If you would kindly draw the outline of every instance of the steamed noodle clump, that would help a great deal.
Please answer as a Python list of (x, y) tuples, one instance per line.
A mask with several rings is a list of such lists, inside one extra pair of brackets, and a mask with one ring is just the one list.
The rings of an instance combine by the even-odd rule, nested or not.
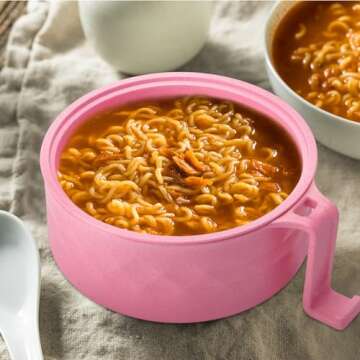
[[(298, 180), (298, 164), (293, 146), (272, 126), (263, 128), (243, 112), (238, 111), (231, 102), (198, 97), (193, 97), (125, 108), (98, 115), (76, 131), (61, 156), (58, 177), (60, 184), (72, 201), (93, 217), (111, 225), (139, 232), (167, 235), (182, 235), (214, 232), (245, 224), (265, 214), (284, 201)], [(283, 141), (276, 141), (276, 134)], [(274, 140), (273, 147), (267, 144)]]
[[(283, 47), (283, 50), (274, 50), (282, 53), (277, 57), (288, 57), (288, 69), (283, 69), (278, 64), (281, 76), (303, 97), (318, 107), (355, 121), (360, 121), (360, 3), (349, 2), (345, 3), (323, 2), (306, 2), (299, 5), (298, 15), (289, 16), (288, 22), (292, 27), (289, 31), (283, 30), (283, 34), (278, 41), (278, 47)], [(287, 47), (286, 43), (291, 41), (293, 45), (289, 54), (284, 53)], [(282, 66), (286, 66), (286, 62), (281, 60)], [(296, 67), (301, 66), (302, 70)]]

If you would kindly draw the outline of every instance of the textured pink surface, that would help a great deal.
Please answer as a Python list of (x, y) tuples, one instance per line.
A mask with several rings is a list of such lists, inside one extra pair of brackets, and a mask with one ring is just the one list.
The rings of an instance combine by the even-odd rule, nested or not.
[[(336, 209), (325, 199), (317, 193), (313, 182), (317, 159), (317, 152), (313, 135), (301, 117), (279, 98), (257, 87), (237, 80), (208, 74), (186, 73), (166, 73), (136, 77), (90, 93), (69, 106), (53, 123), (44, 140), (41, 152), (41, 167), (46, 189), (49, 237), (55, 260), (64, 274), (76, 288), (99, 304), (124, 314), (144, 319), (163, 322), (198, 322), (229, 316), (254, 306), (270, 297), (287, 284), (298, 269), (304, 259), (308, 248), (309, 257), (304, 294), (304, 306), (309, 315), (336, 328), (343, 328), (359, 311), (359, 302), (335, 293), (330, 289), (330, 276), (337, 223)], [(145, 235), (116, 228), (96, 220), (75, 206), (66, 196), (56, 179), (57, 162), (62, 149), (72, 131), (90, 116), (106, 108), (118, 106), (128, 102), (147, 99), (189, 95), (194, 94), (228, 99), (254, 109), (270, 117), (287, 131), (298, 148), (302, 163), (302, 174), (297, 186), (284, 203), (266, 215), (248, 225), (212, 234), (182, 237)], [(313, 206), (311, 213), (306, 213)]]

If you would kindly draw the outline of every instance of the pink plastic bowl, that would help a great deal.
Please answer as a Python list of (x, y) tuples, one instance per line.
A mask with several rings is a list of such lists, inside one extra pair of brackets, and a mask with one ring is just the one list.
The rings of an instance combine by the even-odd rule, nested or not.
[[(59, 115), (46, 134), (41, 151), (41, 168), (45, 183), (49, 237), (54, 258), (63, 273), (76, 288), (95, 302), (120, 313), (151, 321), (182, 323), (198, 322), (221, 318), (242, 312), (270, 298), (290, 281), (308, 255), (303, 301), (305, 311), (314, 318), (337, 329), (344, 329), (360, 311), (360, 297), (350, 299), (331, 289), (331, 275), (338, 219), (337, 208), (320, 194), (313, 183), (317, 160), (317, 150), (313, 136), (305, 122), (293, 109), (274, 95), (257, 87), (237, 80), (208, 74), (186, 73), (169, 73), (142, 76), (120, 81), (113, 85), (94, 91), (75, 102)], [(231, 100), (267, 115), (287, 131), (298, 149), (302, 163), (302, 174), (296, 188), (282, 204), (266, 215), (247, 225), (216, 233), (192, 236), (163, 236), (145, 235), (120, 229), (101, 222), (88, 215), (71, 202), (65, 194), (57, 181), (57, 169), (60, 153), (75, 128), (99, 111), (135, 101), (197, 94)]]

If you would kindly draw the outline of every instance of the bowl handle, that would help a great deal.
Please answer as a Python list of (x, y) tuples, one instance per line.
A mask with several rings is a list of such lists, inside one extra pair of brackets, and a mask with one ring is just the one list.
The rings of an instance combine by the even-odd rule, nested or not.
[(303, 296), (303, 306), (305, 311), (308, 315), (321, 322), (338, 330), (346, 328), (350, 323), (360, 312), (360, 296), (356, 296), (349, 298), (335, 291), (331, 287), (331, 277), (339, 216), (337, 208), (326, 198), (320, 193), (315, 184), (312, 184), (311, 188), (305, 196), (295, 208), (284, 216), (273, 223), (276, 227), (291, 228), (306, 232), (308, 241), (308, 255)]

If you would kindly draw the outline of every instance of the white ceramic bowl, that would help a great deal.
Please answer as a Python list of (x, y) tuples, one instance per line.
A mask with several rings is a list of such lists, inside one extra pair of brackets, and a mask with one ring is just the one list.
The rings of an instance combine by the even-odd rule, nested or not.
[(297, 2), (284, 1), (279, 1), (273, 7), (268, 18), (265, 28), (265, 54), (266, 68), (271, 85), (275, 93), (283, 99), (300, 113), (308, 123), (315, 135), (316, 139), (324, 145), (338, 152), (353, 158), (360, 159), (360, 123), (348, 120), (318, 108), (300, 96), (285, 83), (277, 72), (273, 64), (272, 53), (272, 44), (274, 35), (278, 25), (291, 8), (297, 4)]

